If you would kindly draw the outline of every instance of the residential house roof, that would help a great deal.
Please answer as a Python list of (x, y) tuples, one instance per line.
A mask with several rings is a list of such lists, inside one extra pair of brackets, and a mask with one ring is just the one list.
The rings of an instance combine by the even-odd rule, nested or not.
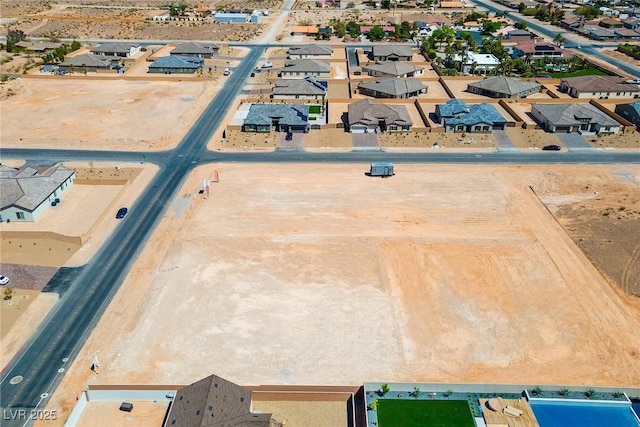
[(425, 68), (408, 63), (399, 61), (385, 61), (380, 63), (364, 66), (362, 70), (371, 70), (383, 73), (390, 75), (401, 76), (410, 73), (422, 70)]
[(611, 38), (615, 37), (614, 33), (612, 31), (601, 28), (589, 28), (589, 33), (593, 36), (601, 38)]
[(459, 124), (470, 125), (481, 123), (506, 123), (507, 121), (498, 111), (493, 105), (486, 103), (468, 105), (463, 101), (454, 99), (444, 104), (438, 105), (440, 116), (444, 118), (446, 124), (455, 126)]
[(470, 83), (468, 87), (475, 87), (501, 94), (509, 95), (511, 96), (534, 89), (540, 89), (541, 87), (540, 83), (523, 81), (519, 79), (511, 77), (499, 76), (495, 76), (476, 82)]
[(624, 78), (613, 76), (607, 76), (590, 75), (586, 76), (570, 77), (561, 79), (560, 85), (564, 84), (580, 92), (640, 92), (640, 87), (637, 85), (624, 83)]
[(373, 82), (363, 82), (358, 85), (359, 88), (363, 88), (385, 94), (395, 97), (399, 97), (405, 95), (417, 92), (428, 87), (418, 80), (414, 78), (400, 79), (391, 77)]
[(55, 49), (63, 45), (61, 43), (45, 42), (31, 42), (24, 40), (23, 41), (17, 42), (15, 46), (31, 51), (38, 52), (42, 52), (46, 50), (50, 50)]
[(462, 2), (458, 1), (441, 1), (440, 6), (442, 8), (464, 8), (464, 4)]
[(248, 15), (246, 13), (232, 12), (218, 12), (213, 16), (217, 19), (222, 18), (229, 18), (238, 19), (236, 18), (243, 19), (247, 19)]
[(413, 123), (405, 106), (401, 105), (388, 105), (377, 102), (370, 99), (365, 99), (348, 105), (348, 117), (349, 125), (359, 124), (370, 125), (377, 125), (380, 120), (385, 120), (387, 124), (406, 125), (412, 125)]
[(89, 67), (108, 68), (111, 64), (111, 60), (102, 55), (86, 54), (75, 55), (77, 56), (68, 57), (66, 60), (59, 64), (61, 66), (69, 66), (80, 67), (84, 66)]
[(412, 47), (408, 45), (374, 45), (372, 51), (374, 57), (383, 56), (389, 56), (393, 55), (400, 56), (407, 56), (411, 57), (413, 54)]
[(640, 24), (640, 19), (635, 17), (630, 17), (622, 21), (624, 23), (622, 24), (632, 25), (636, 25)]
[(507, 34), (508, 37), (522, 37), (526, 36), (529, 37), (533, 37), (532, 33), (526, 30), (518, 29), (513, 29), (515, 30), (508, 31)]
[(274, 118), (279, 118), (280, 125), (297, 126), (308, 124), (309, 108), (307, 105), (288, 104), (275, 104), (252, 104), (243, 124), (262, 125), (271, 125)]
[[(380, 25), (383, 31), (387, 33), (391, 32), (395, 32), (395, 26), (391, 25)], [(368, 26), (362, 26), (361, 25), (360, 30), (362, 34), (366, 34), (371, 31), (371, 29), (375, 26), (370, 25)]]
[(214, 51), (218, 50), (220, 46), (212, 44), (208, 45), (192, 42), (186, 42), (177, 45), (170, 53), (173, 55), (191, 55), (195, 54), (210, 55)]
[(168, 69), (166, 68), (183, 69), (193, 69), (194, 71), (198, 69), (202, 66), (203, 60), (197, 57), (190, 57), (184, 56), (172, 55), (170, 56), (160, 57), (151, 64), (149, 65), (149, 69), (157, 68), (161, 68)]
[(286, 61), (285, 64), (285, 68), (282, 69), (282, 71), (287, 72), (299, 72), (326, 73), (330, 72), (330, 64), (326, 62), (313, 59), (300, 59), (302, 60)]
[(615, 34), (622, 37), (631, 37), (635, 38), (640, 37), (640, 34), (636, 31), (632, 29), (628, 28), (617, 28), (613, 30), (614, 34)]
[(288, 52), (289, 55), (329, 55), (329, 56), (333, 54), (333, 50), (331, 47), (315, 44), (310, 44), (299, 47), (291, 47)]
[(4, 164), (0, 170), (0, 175), (2, 191), (0, 193), (0, 209), (4, 209), (9, 207), (14, 206), (27, 211), (32, 212), (45, 201), (65, 181), (76, 172), (70, 169), (64, 168), (59, 164), (46, 167), (36, 167), (24, 166), (18, 169), (9, 167)]
[(92, 49), (91, 50), (92, 53), (116, 53), (129, 54), (131, 47), (136, 48), (140, 46), (138, 43), (129, 43), (111, 42), (103, 43)]
[(581, 119), (589, 119), (591, 123), (596, 123), (602, 126), (618, 126), (619, 123), (590, 104), (569, 103), (567, 104), (533, 104), (532, 106), (542, 114), (550, 122), (558, 126), (569, 125), (573, 125), (580, 122)]
[[(475, 63), (479, 66), (496, 66), (500, 65), (500, 61), (497, 57), (492, 54), (483, 54), (472, 52), (468, 52), (466, 55), (466, 60), (465, 65), (470, 65)], [(453, 61), (461, 61), (462, 59), (461, 55), (457, 54), (453, 56)]]
[(622, 21), (618, 19), (608, 18), (610, 19), (601, 19), (599, 23), (600, 26), (607, 27), (618, 27), (623, 25)]
[(562, 52), (564, 56), (565, 50), (553, 44), (549, 43), (540, 43), (532, 41), (524, 41), (516, 44), (514, 48), (526, 54), (528, 53), (532, 54), (542, 52)]
[(212, 375), (177, 391), (171, 405), (166, 424), (175, 427), (243, 426), (260, 427), (269, 427), (272, 418), (270, 413), (251, 413), (251, 391), (215, 375)]
[(631, 108), (633, 108), (640, 116), (640, 101), (638, 101), (628, 104)]
[(327, 82), (317, 80), (312, 77), (307, 77), (301, 80), (295, 79), (277, 80), (271, 92), (275, 95), (322, 95), (326, 94), (327, 88)]

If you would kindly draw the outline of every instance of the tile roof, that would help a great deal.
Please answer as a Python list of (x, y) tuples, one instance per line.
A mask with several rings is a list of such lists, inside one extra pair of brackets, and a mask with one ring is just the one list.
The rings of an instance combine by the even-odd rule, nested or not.
[(192, 42), (188, 42), (179, 44), (171, 51), (171, 55), (192, 54), (199, 54), (208, 55), (212, 53), (212, 51), (218, 50), (219, 46), (214, 44), (206, 45), (198, 43)]
[(424, 68), (411, 64), (405, 62), (397, 61), (385, 61), (380, 63), (364, 66), (362, 70), (371, 70), (391, 75), (399, 76), (404, 75), (417, 71), (424, 70)]
[(428, 86), (423, 84), (419, 80), (414, 78), (400, 79), (391, 77), (373, 82), (363, 82), (358, 85), (359, 88), (363, 88), (385, 94), (392, 96), (397, 97), (421, 91), (423, 89), (427, 88)]
[(569, 77), (561, 80), (560, 85), (565, 84), (570, 88), (572, 88), (580, 92), (640, 92), (640, 88), (638, 85), (628, 84), (624, 83), (624, 79), (619, 77), (609, 76), (591, 75), (587, 76)]
[(331, 47), (314, 44), (310, 44), (299, 47), (291, 47), (288, 52), (289, 55), (333, 55), (333, 50)]
[(25, 167), (12, 171), (4, 167), (0, 176), (2, 190), (0, 193), (0, 209), (4, 209), (8, 207), (13, 206), (32, 212), (46, 200), (65, 181), (76, 172), (58, 165), (55, 165), (42, 171), (31, 167)]
[(624, 37), (640, 37), (640, 34), (634, 30), (629, 28), (618, 28), (613, 30), (615, 34)]
[(327, 82), (314, 79), (313, 77), (307, 77), (301, 80), (293, 79), (277, 80), (271, 91), (273, 95), (322, 95), (326, 94), (327, 88)]
[(124, 53), (128, 54), (131, 48), (141, 46), (137, 43), (126, 43), (112, 42), (114, 43), (108, 42), (110, 43), (103, 43), (92, 49), (91, 48), (91, 52), (110, 53)]
[(602, 126), (619, 126), (619, 123), (590, 104), (569, 103), (571, 104), (533, 104), (532, 107), (539, 111), (549, 122), (557, 126), (578, 125), (582, 123), (579, 119), (590, 119), (591, 123), (596, 123)]
[(389, 56), (393, 55), (400, 56), (407, 56), (411, 57), (413, 54), (412, 46), (408, 45), (374, 45), (372, 51), (374, 57), (383, 56)]
[(553, 44), (549, 43), (539, 43), (532, 41), (526, 41), (522, 42), (518, 42), (513, 48), (521, 51), (525, 53), (548, 52), (564, 52), (565, 50)]
[(102, 67), (107, 68), (111, 65), (111, 61), (109, 58), (102, 55), (86, 54), (82, 54), (67, 58), (67, 59), (58, 65), (63, 66), (70, 66), (79, 67), (83, 66), (92, 67)]
[(308, 124), (309, 108), (307, 105), (288, 104), (275, 104), (252, 104), (243, 124), (260, 125), (272, 125), (272, 118), (279, 118), (280, 125), (298, 126)]
[(282, 69), (282, 72), (317, 72), (326, 73), (330, 72), (330, 64), (326, 62), (312, 59), (300, 59), (302, 60), (288, 61), (285, 62), (285, 68)]
[(475, 87), (501, 94), (514, 95), (534, 89), (540, 89), (541, 87), (540, 83), (523, 81), (516, 78), (501, 76), (497, 76), (489, 78), (476, 82), (470, 83), (468, 87)]
[(317, 27), (313, 26), (294, 26), (292, 32), (296, 33), (317, 34), (319, 30)]
[(169, 56), (160, 57), (153, 62), (153, 63), (149, 65), (149, 69), (160, 68), (191, 69), (196, 70), (200, 68), (203, 62), (202, 58), (194, 57), (190, 57), (174, 55)]
[(468, 105), (460, 100), (452, 100), (444, 104), (438, 104), (440, 114), (446, 125), (456, 125), (460, 124), (469, 125), (473, 125), (481, 123), (493, 124), (498, 123), (506, 123), (507, 121), (498, 111), (493, 105), (485, 103)]
[(381, 119), (386, 121), (387, 125), (391, 124), (400, 125), (411, 125), (413, 124), (409, 115), (408, 111), (404, 105), (387, 105), (368, 99), (348, 104), (348, 117), (349, 125), (358, 124), (377, 125)]

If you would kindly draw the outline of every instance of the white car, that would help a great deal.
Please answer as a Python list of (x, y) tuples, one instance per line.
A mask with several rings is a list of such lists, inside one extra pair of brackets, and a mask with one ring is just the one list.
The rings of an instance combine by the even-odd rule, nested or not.
[(272, 68), (273, 66), (274, 65), (270, 62), (266, 62), (261, 65), (261, 68)]
[(8, 284), (10, 280), (9, 277), (2, 275), (0, 275), (0, 285), (4, 285)]

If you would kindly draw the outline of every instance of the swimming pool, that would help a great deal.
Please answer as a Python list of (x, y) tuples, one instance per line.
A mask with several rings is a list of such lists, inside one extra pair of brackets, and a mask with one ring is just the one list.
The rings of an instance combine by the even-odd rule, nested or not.
[(639, 427), (640, 423), (633, 412), (630, 403), (585, 402), (531, 399), (530, 404), (539, 423), (540, 427), (568, 427), (572, 426), (591, 427)]

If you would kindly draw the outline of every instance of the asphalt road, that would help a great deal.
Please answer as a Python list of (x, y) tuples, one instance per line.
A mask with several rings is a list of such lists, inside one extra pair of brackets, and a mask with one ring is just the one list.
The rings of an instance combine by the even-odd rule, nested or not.
[[(137, 202), (131, 208), (129, 213), (92, 260), (83, 270), (20, 353), (0, 375), (0, 405), (3, 410), (2, 426), (21, 426), (30, 423), (18, 416), (11, 420), (18, 409), (42, 408), (62, 378), (64, 371), (59, 371), (70, 365), (120, 286), (134, 261), (171, 200), (192, 168), (197, 164), (206, 148), (206, 144), (231, 105), (262, 52), (254, 48), (234, 71), (218, 94), (206, 109), (175, 150), (150, 156), (164, 165)], [(131, 158), (131, 153), (119, 153), (93, 152), (100, 160)], [(67, 151), (56, 153), (67, 159), (77, 158)], [(31, 153), (27, 158), (40, 158), (43, 153), (38, 150)], [(23, 380), (13, 385), (11, 379), (21, 375)], [(6, 156), (11, 150), (2, 150), (0, 156)], [(138, 152), (134, 157), (142, 157)]]
[[(403, 163), (431, 162), (436, 163), (511, 163), (524, 164), (547, 163), (640, 163), (640, 153), (627, 153), (612, 151), (557, 153), (538, 152), (468, 153), (388, 153), (377, 150), (355, 151), (348, 153), (309, 153), (301, 151), (276, 150), (272, 153), (219, 153), (206, 151), (206, 143), (223, 119), (264, 49), (255, 46), (228, 78), (226, 83), (177, 147), (171, 151), (145, 153), (94, 151), (0, 149), (0, 157), (34, 160), (145, 161), (157, 163), (162, 168), (92, 260), (84, 267), (36, 332), (18, 355), (0, 375), (0, 406), (4, 411), (1, 425), (10, 427), (28, 425), (29, 419), (5, 419), (19, 409), (29, 410), (44, 407), (49, 396), (61, 381), (64, 371), (73, 361), (90, 333), (113, 298), (145, 243), (192, 168), (196, 165), (213, 162), (345, 162), (366, 163), (381, 159)], [(23, 380), (15, 384), (10, 384), (19, 375)]]
[[(472, 0), (473, 3), (486, 9), (492, 12), (508, 12), (508, 18), (518, 22), (526, 22), (529, 29), (552, 40), (557, 33), (566, 33), (566, 30), (547, 24), (543, 24), (532, 18), (523, 17), (512, 9), (502, 5), (499, 5), (490, 1), (478, 0)], [(590, 46), (597, 45), (603, 45), (604, 42), (585, 39), (585, 43), (581, 47), (581, 51), (585, 54), (595, 57), (613, 65), (634, 76), (640, 79), (640, 67), (635, 66), (602, 53)]]

